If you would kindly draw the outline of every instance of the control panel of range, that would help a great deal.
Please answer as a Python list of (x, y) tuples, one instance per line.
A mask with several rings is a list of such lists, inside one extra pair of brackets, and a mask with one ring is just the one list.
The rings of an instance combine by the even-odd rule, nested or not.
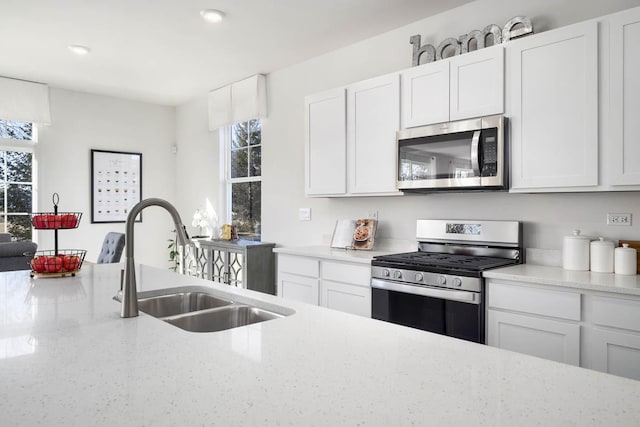
[(458, 289), (470, 291), (481, 292), (482, 279), (475, 277), (468, 277), (411, 270), (398, 269), (386, 267), (372, 266), (372, 278), (395, 281), (410, 284), (428, 286), (434, 286), (453, 289)]

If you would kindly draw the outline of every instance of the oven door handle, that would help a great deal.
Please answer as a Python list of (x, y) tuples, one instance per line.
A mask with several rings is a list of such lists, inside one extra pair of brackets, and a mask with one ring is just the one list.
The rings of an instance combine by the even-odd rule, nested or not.
[(474, 176), (479, 177), (481, 174), (479, 162), (479, 155), (480, 137), (481, 131), (479, 130), (475, 130), (472, 137), (471, 150), (471, 161), (472, 167), (474, 174)]
[(480, 293), (462, 291), (457, 291), (442, 289), (437, 289), (428, 287), (408, 285), (377, 279), (371, 279), (371, 288), (373, 288), (430, 297), (453, 301), (474, 304), (480, 304)]

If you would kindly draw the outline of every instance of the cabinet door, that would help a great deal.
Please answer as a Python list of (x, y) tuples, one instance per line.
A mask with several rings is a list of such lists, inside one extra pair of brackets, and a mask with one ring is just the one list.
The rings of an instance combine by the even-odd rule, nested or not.
[[(349, 175), (349, 185), (348, 190), (350, 194), (400, 193), (396, 187), (396, 133), (399, 129), (399, 74), (394, 74), (364, 81), (353, 85), (348, 88), (347, 99), (347, 135)], [(338, 173), (332, 168), (330, 173)]]
[(401, 110), (403, 128), (413, 127), (449, 121), (449, 61), (443, 60), (418, 66), (401, 72), (402, 98)]
[(640, 335), (602, 329), (598, 327), (585, 331), (585, 343), (584, 350), (588, 357), (586, 357), (588, 363), (585, 367), (608, 373), (633, 379), (640, 380)]
[(578, 366), (580, 362), (580, 325), (529, 316), (492, 310), (488, 310), (487, 327), (487, 344), (491, 346)]
[(450, 61), (450, 120), (459, 120), (469, 118), (503, 113), (504, 109), (504, 47), (498, 45), (453, 57)]
[(307, 195), (340, 195), (346, 193), (346, 100), (345, 89), (337, 89), (320, 94), (305, 97), (305, 122), (306, 126), (305, 151), (305, 185)]
[(536, 189), (553, 191), (584, 186), (596, 186), (598, 182), (598, 30), (597, 22), (587, 22), (549, 31), (510, 42), (507, 46), (508, 106), (511, 128), (512, 161), (511, 190), (526, 189)]
[(371, 318), (371, 288), (362, 286), (343, 283), (324, 280), (321, 280), (320, 287), (320, 302), (322, 306), (333, 309), (349, 313)]
[(610, 43), (610, 73), (611, 109), (610, 107), (612, 156), (610, 167), (613, 172), (612, 185), (640, 185), (640, 121), (637, 116), (640, 109), (640, 52), (640, 7), (612, 16), (609, 21), (611, 38)]
[(278, 291), (277, 295), (283, 298), (307, 303), (315, 305), (318, 305), (319, 301), (318, 284), (318, 279), (284, 273), (279, 273), (278, 278)]

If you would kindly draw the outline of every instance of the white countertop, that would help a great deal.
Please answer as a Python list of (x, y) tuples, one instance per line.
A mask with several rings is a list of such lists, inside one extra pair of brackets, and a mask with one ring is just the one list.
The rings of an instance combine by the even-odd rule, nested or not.
[(640, 275), (618, 275), (611, 273), (599, 273), (587, 271), (576, 271), (566, 270), (559, 267), (544, 266), (529, 264), (517, 265), (489, 270), (483, 273), (485, 278), (519, 281), (524, 281), (528, 283), (556, 286), (632, 295), (640, 295)]
[(405, 425), (486, 425), (490, 426), (561, 425), (637, 425), (640, 415), (640, 382), (309, 305), (287, 302), (277, 297), (229, 287), (149, 267), (141, 267), (138, 276), (139, 290), (194, 284), (211, 286), (214, 292), (230, 292), (240, 299), (249, 297), (297, 310), (293, 316), (215, 333), (190, 333), (144, 314), (132, 319), (119, 318), (120, 304), (111, 299), (119, 285), (120, 265), (86, 265), (76, 278), (30, 279), (27, 272), (0, 272), (0, 425), (79, 425), (83, 426), (162, 425), (328, 425), (400, 426)]
[(374, 257), (394, 253), (398, 253), (398, 251), (383, 251), (338, 249), (325, 246), (303, 246), (299, 247), (278, 247), (273, 249), (273, 252), (282, 254), (304, 256), (332, 260), (358, 263), (369, 264)]

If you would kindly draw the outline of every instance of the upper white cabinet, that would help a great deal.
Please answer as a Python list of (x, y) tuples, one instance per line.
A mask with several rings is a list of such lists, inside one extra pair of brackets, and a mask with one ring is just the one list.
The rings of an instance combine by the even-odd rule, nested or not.
[(396, 186), (396, 133), (399, 129), (399, 98), (399, 77), (397, 73), (368, 80), (349, 86), (347, 90), (347, 136), (349, 175), (348, 188), (349, 194), (398, 193)]
[(306, 161), (305, 182), (307, 195), (341, 195), (346, 193), (346, 91), (343, 87), (305, 98), (305, 123), (306, 127), (305, 152)]
[(413, 127), (435, 123), (445, 122), (449, 120), (449, 61), (437, 61), (409, 69), (401, 73), (402, 85), (402, 122), (404, 128)]
[(504, 113), (504, 49), (501, 45), (497, 45), (461, 55), (452, 57), (450, 61), (450, 121)]
[(402, 86), (402, 127), (406, 128), (476, 117), (504, 113), (504, 49), (501, 44), (408, 69), (401, 72)]
[(608, 18), (610, 41), (609, 39), (610, 76), (609, 80), (610, 98), (610, 127), (610, 144), (611, 150), (607, 153), (612, 156), (605, 166), (612, 171), (611, 185), (618, 186), (640, 185), (640, 127), (640, 121), (637, 116), (640, 111), (640, 51), (640, 7), (612, 15)]
[(598, 22), (586, 22), (526, 37), (511, 42), (506, 46), (507, 66), (507, 114), (510, 119), (512, 155), (511, 160), (511, 190), (543, 189), (547, 188), (564, 189), (598, 185)]
[(326, 197), (389, 195), (401, 195), (396, 186), (396, 167), (395, 163), (396, 133), (399, 129), (399, 98), (399, 74), (392, 74), (364, 81), (349, 86), (306, 97), (305, 102), (306, 126), (305, 161), (306, 195)]

